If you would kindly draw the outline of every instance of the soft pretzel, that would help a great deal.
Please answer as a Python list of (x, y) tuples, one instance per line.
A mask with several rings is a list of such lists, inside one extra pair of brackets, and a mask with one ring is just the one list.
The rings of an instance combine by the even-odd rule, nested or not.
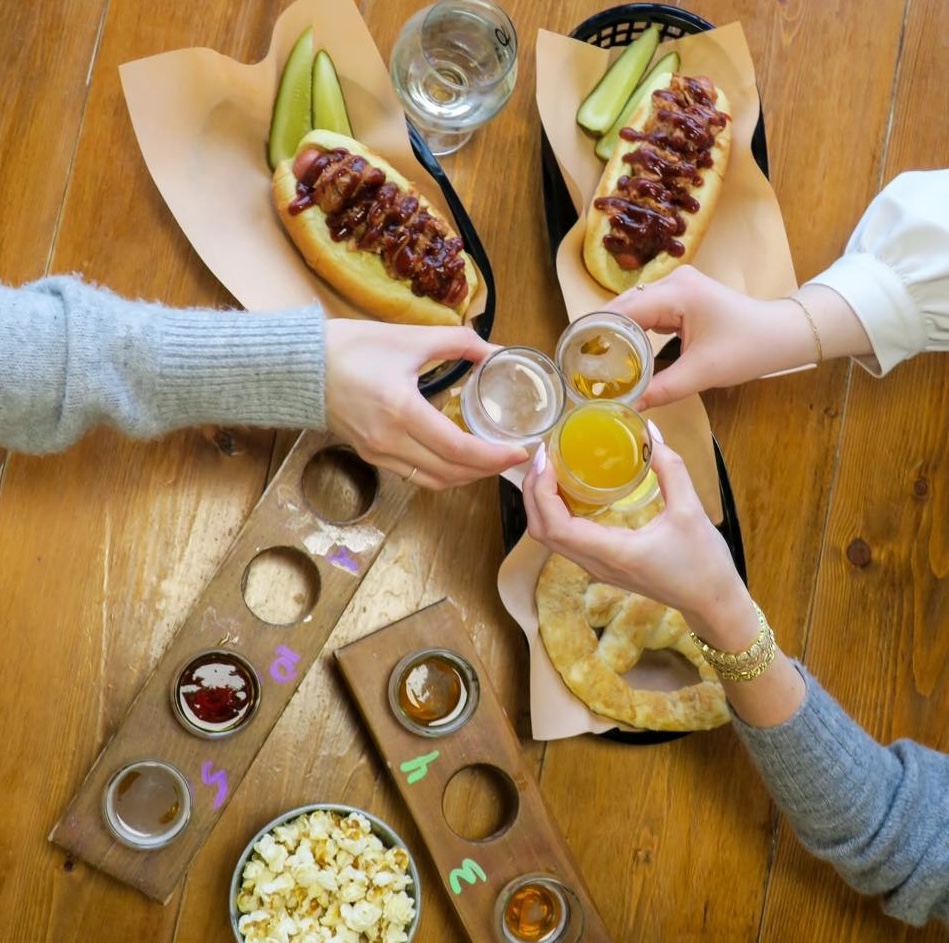
[[(597, 582), (578, 565), (555, 553), (547, 559), (537, 582), (536, 595), (540, 636), (551, 661), (570, 691), (595, 713), (635, 728), (654, 730), (691, 730), (712, 729), (730, 721), (724, 692), (713, 671), (705, 662), (690, 637), (681, 614), (650, 599)], [(669, 649), (685, 657), (699, 671), (697, 682), (670, 692), (634, 688), (622, 677), (636, 665), (645, 650)]]

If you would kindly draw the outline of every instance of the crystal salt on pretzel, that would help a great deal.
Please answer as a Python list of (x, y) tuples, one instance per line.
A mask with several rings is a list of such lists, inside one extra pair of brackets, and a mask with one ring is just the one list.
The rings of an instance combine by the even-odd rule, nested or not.
[[(650, 599), (597, 582), (582, 568), (556, 553), (547, 559), (537, 582), (536, 595), (540, 635), (548, 655), (570, 691), (596, 713), (634, 728), (653, 730), (693, 730), (712, 729), (730, 721), (724, 692), (713, 670), (706, 664), (690, 637), (682, 614)], [(698, 682), (670, 691), (633, 688), (623, 676), (637, 664), (645, 650), (671, 649), (686, 658), (698, 671)]]

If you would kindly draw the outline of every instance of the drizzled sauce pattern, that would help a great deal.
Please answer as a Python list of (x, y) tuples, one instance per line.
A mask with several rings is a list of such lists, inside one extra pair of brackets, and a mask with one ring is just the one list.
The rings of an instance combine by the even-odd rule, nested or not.
[(594, 206), (608, 215), (610, 230), (603, 238), (603, 244), (623, 270), (639, 269), (664, 251), (677, 258), (684, 254), (684, 246), (680, 239), (688, 227), (684, 214), (696, 214), (701, 204), (694, 194), (703, 184), (702, 171), (713, 166), (712, 150), (718, 135), (727, 123), (728, 116), (716, 109), (717, 93), (711, 81), (704, 77), (692, 78), (676, 74), (669, 88), (652, 92), (653, 110), (642, 131), (625, 128), (619, 133), (622, 140), (636, 145), (621, 158), (629, 170), (620, 176), (612, 193), (594, 200)]
[(456, 307), (468, 294), (462, 238), (451, 235), (445, 223), (428, 212), (413, 193), (404, 191), (364, 158), (341, 147), (324, 151), (314, 147), (299, 153), (294, 164), (294, 174), (297, 180), (296, 195), (287, 210), (292, 215), (297, 215), (313, 205), (323, 210), (331, 238), (337, 242), (349, 242), (357, 249), (378, 254), (390, 277), (409, 280), (414, 294), (428, 297), (449, 307)]

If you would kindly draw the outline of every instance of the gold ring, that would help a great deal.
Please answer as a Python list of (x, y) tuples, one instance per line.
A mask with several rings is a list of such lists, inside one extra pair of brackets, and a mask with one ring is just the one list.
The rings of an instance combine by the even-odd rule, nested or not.
[(418, 466), (414, 466), (407, 476), (402, 477), (404, 482), (409, 483), (413, 480), (418, 471)]

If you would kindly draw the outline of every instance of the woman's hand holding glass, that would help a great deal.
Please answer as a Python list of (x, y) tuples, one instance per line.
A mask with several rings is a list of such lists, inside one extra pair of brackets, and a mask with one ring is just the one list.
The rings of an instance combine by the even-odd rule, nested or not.
[(491, 476), (527, 460), (527, 452), (519, 446), (489, 443), (466, 433), (424, 398), (418, 389), (418, 378), (426, 365), (434, 361), (464, 359), (478, 363), (497, 349), (468, 328), (394, 325), (368, 321), (339, 318), (326, 320), (326, 416), (329, 430), (351, 444), (366, 462), (388, 469), (425, 487), (439, 489), (462, 485)]
[(625, 314), (645, 329), (661, 334), (677, 334), (681, 339), (681, 356), (672, 364), (656, 374), (637, 405), (641, 409), (662, 405), (708, 389), (729, 387), (771, 374), (814, 363), (818, 358), (814, 330), (819, 333), (823, 358), (871, 355), (871, 344), (857, 316), (835, 291), (819, 285), (807, 285), (795, 293), (811, 314), (813, 328), (798, 303), (787, 298), (765, 301), (742, 295), (687, 265), (679, 267), (664, 279), (624, 293), (611, 302), (610, 309)]
[(677, 454), (654, 438), (652, 468), (658, 479), (666, 508), (642, 527), (634, 530), (598, 524), (596, 520), (573, 516), (559, 495), (555, 472), (541, 449), (523, 483), (523, 495), (530, 535), (550, 549), (576, 562), (599, 580), (648, 596), (683, 612), (688, 618), (703, 621), (720, 610), (750, 608), (748, 593), (735, 568), (729, 548), (708, 517), (693, 486), (684, 462)]
[[(692, 631), (714, 648), (727, 652), (743, 651), (754, 641), (761, 627), (750, 595), (734, 565), (729, 548), (704, 511), (682, 458), (659, 441), (654, 446), (652, 466), (657, 476), (666, 507), (639, 529), (606, 526), (590, 519), (572, 516), (559, 496), (555, 476), (541, 447), (522, 485), (529, 534), (550, 549), (576, 562), (600, 581), (652, 598), (681, 612)], [(782, 723), (796, 712), (807, 693), (802, 677), (779, 649), (771, 666), (756, 681), (725, 683), (730, 704), (740, 717), (753, 726), (767, 727)]]

